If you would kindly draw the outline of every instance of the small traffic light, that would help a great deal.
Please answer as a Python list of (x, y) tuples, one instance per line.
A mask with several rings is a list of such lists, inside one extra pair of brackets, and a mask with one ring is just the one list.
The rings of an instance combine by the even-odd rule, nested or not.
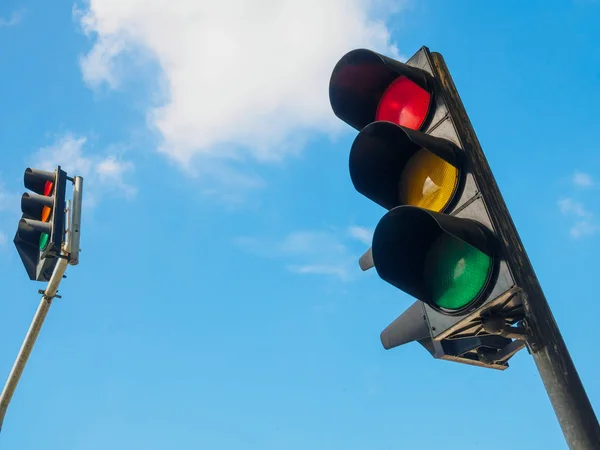
[(24, 182), (25, 188), (33, 192), (26, 192), (22, 195), (21, 202), (22, 214), (14, 240), (15, 245), (30, 279), (37, 281), (48, 281), (57, 262), (63, 241), (65, 230), (65, 201), (67, 174), (59, 167), (53, 172), (27, 168), (24, 173)]
[[(421, 343), (436, 357), (502, 369), (507, 367), (507, 359), (524, 346), (524, 341), (512, 342), (522, 330), (511, 326), (523, 318), (523, 308), (518, 287), (505, 257), (507, 250), (498, 234), (498, 225), (502, 218), (494, 214), (494, 192), (485, 188), (494, 182), (486, 162), (480, 160), (475, 149), (479, 144), (441, 56), (423, 47), (405, 64), (366, 49), (353, 50), (342, 57), (333, 70), (330, 82), (330, 100), (334, 114), (359, 131), (350, 151), (349, 166), (351, 179), (357, 191), (388, 210), (375, 229), (371, 248), (360, 261), (363, 271), (373, 266), (382, 279), (419, 300), (383, 332), (381, 337), (384, 348), (391, 348), (415, 340)], [(503, 325), (496, 329), (488, 324), (499, 318)]]

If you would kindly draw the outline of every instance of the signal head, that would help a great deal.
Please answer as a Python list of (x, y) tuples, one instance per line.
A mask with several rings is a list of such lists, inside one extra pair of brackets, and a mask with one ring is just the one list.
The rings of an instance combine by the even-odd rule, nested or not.
[(494, 237), (483, 225), (475, 221), (432, 212), (412, 206), (401, 206), (391, 210), (381, 219), (374, 232), (372, 250), (374, 265), (379, 275), (382, 279), (422, 301), (439, 311), (449, 315), (457, 315), (475, 307), (479, 300), (485, 299), (487, 289), (492, 283), (496, 270), (496, 257)]
[(349, 165), (351, 179), (356, 190), (388, 210), (400, 205), (412, 205), (438, 212), (446, 211), (450, 207), (460, 188), (463, 175), (460, 149), (451, 142), (408, 129), (389, 122), (374, 122), (367, 126), (359, 133), (352, 146)]
[(430, 114), (433, 94), (433, 78), (425, 71), (399, 62), (370, 50), (358, 49), (348, 53), (339, 60), (331, 75), (329, 89), (330, 102), (335, 115), (359, 131), (373, 121), (390, 121), (408, 128), (417, 130), (423, 128)]
[(67, 175), (59, 166), (54, 173), (37, 169), (27, 168), (24, 173), (24, 182), (25, 188), (31, 191), (23, 194), (21, 200), (22, 216), (18, 226), (14, 241), (15, 245), (25, 267), (30, 279), (39, 281), (48, 280), (57, 261), (56, 255), (60, 253), (64, 237), (65, 225), (64, 220)]

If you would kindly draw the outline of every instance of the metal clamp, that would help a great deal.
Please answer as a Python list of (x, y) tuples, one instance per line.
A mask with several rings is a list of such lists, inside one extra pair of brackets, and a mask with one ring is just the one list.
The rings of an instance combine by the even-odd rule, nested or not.
[(42, 289), (38, 290), (38, 294), (43, 295), (45, 299), (51, 300), (55, 298), (57, 298), (61, 299), (62, 297), (61, 295), (55, 294), (52, 296), (47, 295), (45, 290), (40, 290)]
[(530, 340), (532, 336), (524, 326), (511, 326), (507, 324), (504, 318), (496, 315), (484, 317), (482, 319), (482, 326), (485, 331), (490, 334), (499, 335), (507, 338), (526, 341)]

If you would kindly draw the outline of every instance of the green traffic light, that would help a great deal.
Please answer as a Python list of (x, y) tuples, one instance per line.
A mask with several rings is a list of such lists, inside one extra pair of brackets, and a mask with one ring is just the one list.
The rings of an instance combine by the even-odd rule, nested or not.
[(46, 233), (41, 233), (39, 241), (39, 247), (40, 251), (41, 251), (45, 250), (48, 244), (49, 239), (49, 235)]
[(461, 240), (448, 234), (442, 233), (433, 243), (425, 259), (424, 272), (424, 280), (430, 290), (429, 294), (432, 302), (439, 307), (448, 310), (460, 310), (467, 306), (477, 298), (485, 287), (492, 265), (492, 260), (490, 256)]

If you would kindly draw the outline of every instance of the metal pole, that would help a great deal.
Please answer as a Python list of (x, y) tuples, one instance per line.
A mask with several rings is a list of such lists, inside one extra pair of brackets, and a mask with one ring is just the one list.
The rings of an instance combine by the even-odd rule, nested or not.
[(68, 250), (70, 257), (69, 265), (77, 265), (79, 262), (80, 240), (81, 213), (82, 209), (82, 201), (83, 179), (81, 176), (74, 176), (73, 201), (73, 208), (71, 214), (71, 224), (69, 228), (69, 246)]
[(479, 188), (490, 201), (488, 205), (494, 219), (494, 226), (508, 251), (504, 256), (511, 267), (518, 268), (513, 274), (516, 283), (525, 293), (524, 301), (526, 321), (533, 338), (528, 344), (567, 442), (571, 450), (600, 450), (600, 427), (594, 411), (583, 386), (522, 243), (466, 112), (443, 57), (438, 53), (430, 53), (434, 73), (446, 92), (445, 100), (452, 115), (458, 119), (454, 124), (467, 152), (472, 159), (471, 169), (475, 172), (480, 183)]
[(60, 258), (56, 265), (32, 322), (2, 392), (0, 395), (0, 430), (1, 430), (6, 411), (13, 395), (26, 364), (37, 338), (52, 301), (58, 289), (58, 287), (68, 264), (67, 259)]
[(592, 406), (550, 309), (545, 298), (540, 298), (535, 301), (527, 298), (525, 304), (527, 315), (527, 322), (532, 331), (534, 340), (530, 347), (532, 355), (566, 440), (571, 450), (600, 450), (600, 427)]

